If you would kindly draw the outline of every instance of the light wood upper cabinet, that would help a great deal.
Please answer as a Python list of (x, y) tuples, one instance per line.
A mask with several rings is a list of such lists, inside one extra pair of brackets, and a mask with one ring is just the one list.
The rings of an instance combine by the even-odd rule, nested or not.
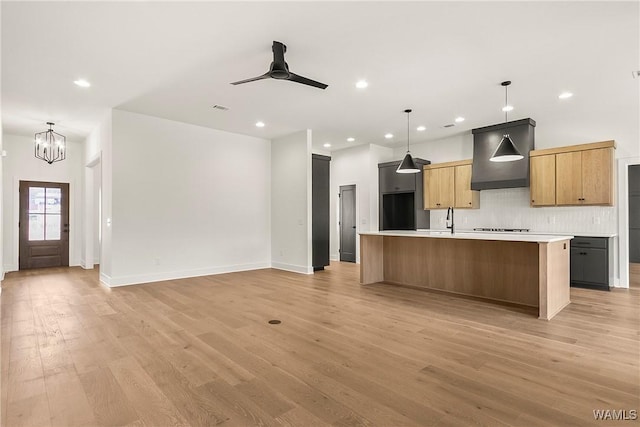
[(582, 152), (578, 151), (576, 152), (561, 153), (556, 155), (556, 205), (582, 205)]
[(475, 191), (471, 190), (472, 165), (470, 164), (455, 166), (455, 208), (479, 208), (479, 191)]
[(613, 164), (615, 144), (613, 140), (603, 142), (543, 150), (531, 151), (530, 155), (531, 173), (531, 206), (540, 206), (613, 205)]
[(531, 190), (531, 206), (552, 206), (556, 204), (556, 155), (545, 155), (530, 158)]
[(613, 205), (613, 195), (614, 191), (613, 184), (613, 165), (614, 155), (613, 148), (606, 148), (582, 151), (582, 199), (583, 204), (596, 205)]
[(425, 209), (441, 209), (453, 206), (454, 202), (454, 170), (451, 168), (437, 168), (433, 169), (424, 169), (424, 189), (425, 195), (424, 197)]
[(424, 183), (424, 209), (445, 209), (449, 207), (464, 208), (479, 208), (479, 191), (471, 191), (471, 160), (464, 161), (435, 164), (425, 166), (423, 175)]

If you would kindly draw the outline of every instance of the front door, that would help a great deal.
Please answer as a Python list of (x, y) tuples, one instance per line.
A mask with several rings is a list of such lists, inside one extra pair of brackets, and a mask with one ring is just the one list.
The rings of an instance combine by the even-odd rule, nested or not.
[(69, 184), (44, 182), (20, 181), (19, 188), (20, 208), (19, 231), (19, 270), (35, 268), (69, 266)]
[(348, 185), (346, 186), (340, 186), (340, 261), (355, 262), (356, 260), (356, 185)]

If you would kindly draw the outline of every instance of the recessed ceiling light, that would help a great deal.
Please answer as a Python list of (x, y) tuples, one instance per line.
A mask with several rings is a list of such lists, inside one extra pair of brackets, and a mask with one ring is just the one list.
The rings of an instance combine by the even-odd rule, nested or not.
[(503, 113), (504, 112), (508, 112), (513, 110), (514, 108), (514, 107), (510, 105), (507, 105), (502, 108)]
[(560, 99), (567, 99), (573, 96), (573, 93), (569, 92), (563, 92), (557, 97)]
[(464, 121), (465, 119), (466, 118), (460, 116), (455, 118), (455, 122), (460, 123)]
[(260, 128), (265, 127), (265, 123), (261, 121), (258, 121), (255, 125)]
[(347, 140), (349, 142), (354, 142), (355, 140), (356, 139), (352, 137), (348, 137)]
[(416, 129), (416, 130), (421, 132), (426, 130), (426, 127), (424, 126), (418, 126)]
[(360, 80), (356, 83), (356, 87), (360, 89), (363, 89), (368, 87), (368, 82), (365, 80)]
[(331, 147), (331, 144), (330, 143), (326, 143), (323, 145), (326, 149), (327, 148)]
[(81, 87), (86, 88), (90, 87), (91, 85), (89, 82), (83, 79), (79, 79), (74, 81), (74, 84)]
[(393, 138), (393, 134), (389, 133), (388, 133), (383, 136), (387, 139), (389, 139)]

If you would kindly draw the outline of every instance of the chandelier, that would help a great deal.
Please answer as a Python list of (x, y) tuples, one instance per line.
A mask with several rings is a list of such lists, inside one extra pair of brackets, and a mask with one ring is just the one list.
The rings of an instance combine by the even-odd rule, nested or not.
[(50, 164), (66, 159), (66, 137), (51, 130), (54, 123), (48, 121), (49, 129), (46, 131), (35, 134), (35, 157), (45, 161)]

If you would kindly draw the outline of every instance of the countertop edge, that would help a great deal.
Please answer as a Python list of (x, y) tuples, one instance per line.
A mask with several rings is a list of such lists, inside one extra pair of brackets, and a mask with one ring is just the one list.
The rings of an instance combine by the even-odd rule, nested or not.
[(454, 235), (449, 232), (439, 231), (379, 231), (375, 232), (360, 232), (359, 234), (363, 236), (414, 237), (412, 238), (431, 238), (450, 239), (471, 240), (504, 241), (520, 242), (543, 243), (550, 243), (573, 239), (574, 235), (548, 235), (524, 233), (490, 233), (456, 232)]

